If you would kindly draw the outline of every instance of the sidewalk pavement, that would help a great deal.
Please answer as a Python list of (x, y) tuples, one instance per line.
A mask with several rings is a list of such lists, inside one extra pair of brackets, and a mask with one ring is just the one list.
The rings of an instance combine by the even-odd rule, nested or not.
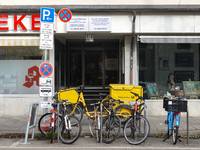
[[(27, 125), (28, 116), (1, 116), (0, 119), (0, 135), (9, 134), (17, 134), (15, 133), (25, 134)], [(148, 136), (155, 136), (168, 133), (167, 132), (167, 125), (164, 123), (167, 117), (168, 116), (149, 116), (145, 117), (147, 118), (150, 124), (150, 135)], [(189, 135), (192, 136), (196, 136), (200, 134), (200, 116), (196, 117), (192, 116), (189, 116)], [(82, 125), (82, 129), (81, 136), (90, 135), (87, 116), (86, 118), (85, 114), (82, 121), (81, 120)], [(187, 135), (187, 118), (186, 116), (182, 116), (181, 118), (180, 129), (179, 131), (180, 135)], [(36, 127), (35, 134), (40, 133), (38, 130), (38, 127)], [(39, 120), (40, 116), (37, 116), (37, 120)], [(32, 129), (31, 130), (30, 128), (29, 133), (32, 133)], [(121, 134), (123, 134), (122, 131)]]

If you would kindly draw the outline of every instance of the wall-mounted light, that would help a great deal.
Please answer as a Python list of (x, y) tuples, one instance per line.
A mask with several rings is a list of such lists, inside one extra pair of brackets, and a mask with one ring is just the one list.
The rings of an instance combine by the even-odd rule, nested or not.
[(91, 34), (86, 34), (86, 42), (94, 42), (94, 36)]

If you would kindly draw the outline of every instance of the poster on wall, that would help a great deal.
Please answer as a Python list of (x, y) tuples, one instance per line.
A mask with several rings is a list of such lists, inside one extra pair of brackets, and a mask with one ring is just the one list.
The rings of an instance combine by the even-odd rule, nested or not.
[(157, 83), (150, 82), (146, 82), (146, 86), (147, 92), (149, 98), (154, 97), (159, 97), (160, 96), (159, 93), (158, 88), (156, 84)]
[(118, 70), (118, 59), (105, 59), (105, 70)]
[(98, 17), (94, 16), (96, 17), (89, 17), (89, 31), (111, 31), (111, 17), (106, 17), (108, 16), (102, 17), (104, 16)]
[(0, 60), (0, 85), (0, 94), (40, 94), (38, 93), (39, 87), (39, 79), (41, 76), (39, 72), (39, 65), (44, 61), (42, 60)]
[(194, 81), (194, 71), (174, 71), (174, 80), (175, 82), (179, 82), (179, 83), (183, 81)]
[(200, 96), (200, 81), (183, 81), (183, 88), (185, 96)]
[(73, 32), (80, 31), (88, 31), (88, 17), (72, 17), (72, 19), (66, 24), (67, 28), (67, 31), (75, 31)]

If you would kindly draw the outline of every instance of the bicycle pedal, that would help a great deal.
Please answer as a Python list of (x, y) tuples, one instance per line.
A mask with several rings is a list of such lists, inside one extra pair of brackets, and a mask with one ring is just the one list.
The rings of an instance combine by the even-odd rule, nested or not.
[(168, 124), (170, 122), (167, 120), (165, 120), (165, 124)]

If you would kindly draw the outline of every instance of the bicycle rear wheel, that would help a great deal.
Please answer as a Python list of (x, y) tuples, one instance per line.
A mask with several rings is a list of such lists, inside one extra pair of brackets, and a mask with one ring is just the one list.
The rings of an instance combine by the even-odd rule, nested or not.
[(102, 122), (102, 140), (103, 142), (108, 144), (113, 142), (118, 136), (120, 132), (121, 128), (121, 123), (119, 117), (115, 115), (113, 115), (106, 117)]
[(178, 132), (179, 128), (176, 124), (176, 115), (174, 115), (173, 118), (173, 124), (172, 135), (172, 139), (174, 146), (177, 142), (178, 136)]
[[(136, 117), (135, 119), (131, 118), (126, 122), (124, 129), (124, 136), (126, 140), (129, 144), (136, 145), (140, 144), (145, 141), (148, 136), (150, 131), (150, 127), (149, 123), (147, 119), (141, 116), (133, 116)], [(135, 120), (137, 121), (134, 121)]]
[[(42, 116), (41, 117), (38, 122), (38, 130), (44, 135), (46, 135), (52, 132), (51, 129), (51, 123), (52, 113), (47, 113)], [(57, 113), (55, 118), (54, 125), (54, 133), (56, 132), (57, 126), (56, 128), (57, 124)], [(60, 116), (62, 115), (59, 115), (60, 121), (62, 117)]]
[(79, 137), (81, 133), (81, 124), (78, 118), (74, 116), (68, 116), (67, 122), (67, 126), (66, 128), (65, 119), (63, 119), (61, 123), (59, 128), (60, 132), (59, 137), (61, 141), (65, 144), (71, 144), (75, 142)]

